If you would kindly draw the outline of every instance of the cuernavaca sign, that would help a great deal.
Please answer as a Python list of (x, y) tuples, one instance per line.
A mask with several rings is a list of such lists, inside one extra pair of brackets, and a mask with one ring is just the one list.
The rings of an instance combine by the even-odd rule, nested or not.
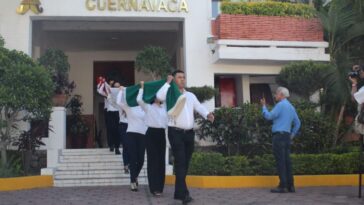
[(157, 12), (183, 12), (188, 13), (189, 11), (187, 0), (86, 0), (85, 2), (86, 8), (90, 11), (136, 11)]
[(17, 13), (22, 15), (26, 13), (27, 13), (30, 9), (33, 13), (38, 14), (43, 12), (43, 8), (40, 6), (41, 4), (40, 0), (22, 0), (20, 4), (17, 8), (16, 11)]

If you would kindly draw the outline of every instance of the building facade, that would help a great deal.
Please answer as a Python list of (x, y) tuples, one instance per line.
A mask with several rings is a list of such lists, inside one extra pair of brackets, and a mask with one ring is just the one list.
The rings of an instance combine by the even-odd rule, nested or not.
[[(97, 121), (97, 126), (102, 127), (103, 100), (95, 91), (95, 80), (97, 76), (113, 73), (126, 86), (137, 83), (142, 80), (147, 81), (152, 79), (148, 76), (135, 70), (134, 62), (138, 52), (148, 45), (163, 46), (171, 57), (173, 67), (184, 70), (186, 74), (187, 86), (202, 86), (206, 85), (218, 88), (219, 95), (204, 104), (212, 111), (215, 107), (226, 106), (236, 106), (244, 102), (257, 102), (263, 94), (267, 96), (276, 88), (275, 77), (284, 65), (293, 61), (311, 60), (316, 61), (329, 61), (329, 55), (324, 52), (328, 44), (323, 39), (323, 29), (317, 19), (305, 19), (289, 17), (251, 16), (220, 14), (219, 1), (211, 0), (64, 0), (60, 1), (48, 0), (0, 0), (0, 33), (5, 39), (5, 47), (22, 51), (37, 59), (49, 48), (62, 49), (68, 57), (71, 66), (69, 78), (78, 85), (73, 93), (82, 95), (84, 114), (94, 116)], [(64, 147), (64, 141), (54, 141), (47, 144), (47, 149), (62, 144), (60, 148)], [(55, 126), (59, 125), (59, 129), (64, 130), (64, 126), (53, 122)], [(63, 120), (62, 114), (56, 118)], [(55, 159), (58, 153), (54, 152)]]

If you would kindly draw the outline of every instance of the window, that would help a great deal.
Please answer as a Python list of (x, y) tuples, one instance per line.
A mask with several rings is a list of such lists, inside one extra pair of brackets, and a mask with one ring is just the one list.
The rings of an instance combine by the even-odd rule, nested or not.
[(212, 0), (212, 18), (216, 18), (220, 13), (220, 0)]

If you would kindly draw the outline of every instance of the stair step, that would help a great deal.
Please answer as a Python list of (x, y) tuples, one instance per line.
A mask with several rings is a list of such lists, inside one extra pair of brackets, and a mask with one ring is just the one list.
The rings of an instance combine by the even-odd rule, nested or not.
[(118, 166), (95, 166), (91, 167), (83, 166), (58, 166), (57, 168), (57, 172), (58, 170), (65, 171), (75, 171), (80, 170), (78, 171), (87, 170), (122, 170), (124, 167), (120, 165), (116, 165)]
[[(101, 179), (118, 178), (130, 178), (130, 176), (129, 174), (119, 173), (117, 174), (96, 174), (78, 175), (68, 175), (58, 174), (54, 176), (55, 180), (62, 179)], [(146, 173), (142, 173), (141, 171), (140, 176), (141, 177), (146, 176)]]
[(55, 172), (55, 176), (60, 175), (81, 175), (98, 174), (123, 174), (125, 170), (117, 168), (119, 169), (103, 170), (69, 170), (58, 170)]
[(104, 158), (100, 157), (90, 158), (82, 157), (84, 158), (76, 157), (70, 158), (66, 158), (62, 156), (60, 158), (60, 162), (63, 163), (94, 163), (111, 162), (117, 162), (121, 163), (123, 160), (122, 158), (110, 157), (106, 157)]
[[(69, 187), (88, 186), (103, 186), (122, 185), (129, 185), (130, 183), (130, 179), (128, 178), (111, 178), (107, 179), (72, 179), (58, 180), (54, 180), (54, 186), (57, 187)], [(138, 181), (140, 185), (144, 185), (147, 184), (147, 178), (145, 177), (140, 177), (139, 176)]]

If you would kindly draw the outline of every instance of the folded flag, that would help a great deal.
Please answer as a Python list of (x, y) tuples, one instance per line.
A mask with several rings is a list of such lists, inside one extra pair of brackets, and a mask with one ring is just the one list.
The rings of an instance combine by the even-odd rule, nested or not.
[[(170, 87), (168, 90), (166, 98), (166, 104), (168, 115), (175, 117), (177, 117), (180, 113), (184, 106), (186, 100), (184, 95), (180, 92), (177, 86), (174, 82), (171, 82)], [(148, 82), (144, 83), (143, 101), (151, 104), (153, 103), (157, 93), (159, 90), (166, 82), (165, 80), (158, 80), (160, 81), (156, 81)], [(128, 106), (133, 107), (138, 106), (137, 100), (136, 100), (139, 90), (141, 87), (138, 83), (138, 85), (131, 86), (126, 88), (125, 98), (128, 105)]]

